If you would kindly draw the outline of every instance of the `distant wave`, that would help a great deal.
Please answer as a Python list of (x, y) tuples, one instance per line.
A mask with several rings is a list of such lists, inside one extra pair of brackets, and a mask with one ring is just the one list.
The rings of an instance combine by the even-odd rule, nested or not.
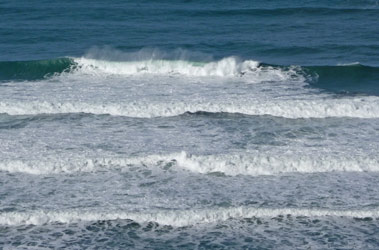
[(187, 210), (164, 210), (152, 211), (134, 212), (119, 210), (109, 210), (101, 211), (81, 209), (58, 211), (46, 211), (42, 210), (19, 212), (4, 212), (0, 213), (0, 225), (40, 225), (54, 223), (74, 223), (84, 221), (89, 221), (132, 220), (138, 223), (142, 223), (155, 222), (161, 225), (169, 225), (177, 227), (189, 226), (201, 223), (215, 223), (233, 219), (258, 218), (272, 218), (280, 216), (307, 217), (342, 217), (365, 218), (379, 218), (379, 209), (375, 208), (370, 210), (339, 210), (311, 208), (261, 208), (241, 206), (240, 207), (218, 208), (199, 209)]
[(316, 155), (311, 156), (290, 154), (290, 155), (249, 154), (213, 155), (190, 155), (184, 152), (164, 155), (150, 155), (137, 157), (121, 158), (117, 157), (99, 158), (54, 158), (35, 160), (0, 160), (0, 171), (5, 171), (11, 173), (23, 173), (39, 175), (50, 174), (59, 174), (81, 172), (92, 172), (118, 170), (122, 171), (127, 169), (131, 166), (139, 166), (141, 165), (153, 168), (160, 166), (165, 166), (169, 165), (176, 168), (190, 171), (196, 173), (206, 174), (213, 173), (222, 173), (229, 176), (244, 175), (258, 176), (259, 175), (276, 175), (290, 173), (308, 173), (331, 172), (379, 172), (379, 158), (357, 157), (350, 156)]

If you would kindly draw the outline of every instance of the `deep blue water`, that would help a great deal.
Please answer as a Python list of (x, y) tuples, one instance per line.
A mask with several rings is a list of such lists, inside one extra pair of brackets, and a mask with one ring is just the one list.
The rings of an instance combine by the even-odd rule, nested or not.
[(330, 248), (379, 249), (379, 185), (379, 2), (375, 0), (229, 1), (84, 1), (1, 0), (0, 9), (0, 247), (141, 248), (212, 248), (287, 249), (300, 248), (321, 249)]
[(233, 55), (274, 64), (321, 65), (332, 65), (356, 62), (369, 66), (378, 66), (378, 46), (379, 35), (377, 31), (379, 8), (377, 2), (368, 0), (360, 1), (251, 1), (172, 1), (109, 1), (105, 4), (101, 1), (72, 1), (56, 2), (40, 1), (4, 1), (0, 2), (1, 39), (1, 61), (45, 59), (67, 56), (80, 56), (93, 46), (108, 46), (125, 51), (134, 51), (148, 47), (170, 50), (181, 48), (196, 52), (202, 52), (217, 58)]

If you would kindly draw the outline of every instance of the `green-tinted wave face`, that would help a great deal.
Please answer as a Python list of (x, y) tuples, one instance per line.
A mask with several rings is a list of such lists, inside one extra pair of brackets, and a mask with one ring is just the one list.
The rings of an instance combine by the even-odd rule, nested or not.
[[(311, 86), (340, 94), (358, 94), (379, 95), (379, 68), (375, 67), (365, 66), (358, 63), (353, 65), (331, 66), (313, 66), (299, 67), (299, 71), (295, 74), (301, 74)], [(125, 71), (129, 72), (127, 67), (135, 66), (136, 68), (140, 67), (141, 62), (135, 61), (128, 62), (120, 68), (117, 62), (100, 61), (88, 62), (90, 65), (81, 64), (70, 58), (56, 58), (58, 59), (27, 61), (14, 61), (0, 62), (0, 81), (26, 81), (42, 79), (51, 76), (83, 67), (101, 71), (101, 65), (106, 64), (108, 68), (115, 69), (108, 72), (106, 71), (102, 73), (119, 73)], [(175, 70), (182, 69), (182, 71), (187, 72), (186, 67), (197, 67), (202, 68), (206, 67), (206, 63), (201, 62), (197, 62), (169, 60), (158, 60), (154, 63), (149, 61), (150, 73), (164, 73), (167, 66), (174, 67)], [(290, 68), (287, 66), (273, 65), (261, 63), (256, 65), (258, 67), (264, 67), (286, 71)], [(222, 69), (227, 71), (227, 67)]]
[(60, 58), (56, 59), (45, 60), (27, 61), (16, 61), (0, 62), (0, 80), (35, 80), (42, 79), (48, 76), (53, 75), (57, 73), (61, 73), (70, 69), (74, 64), (73, 60), (69, 58)]
[(315, 87), (338, 93), (357, 94), (379, 95), (379, 68), (367, 66), (358, 64), (354, 65), (332, 66), (320, 66), (306, 67), (305, 70), (310, 72), (310, 74), (314, 76), (311, 81), (310, 84)]

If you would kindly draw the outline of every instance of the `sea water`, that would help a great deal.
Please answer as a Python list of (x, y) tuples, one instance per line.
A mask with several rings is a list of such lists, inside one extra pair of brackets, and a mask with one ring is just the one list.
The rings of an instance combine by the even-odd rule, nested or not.
[(116, 1), (15, 1), (0, 1), (0, 248), (83, 248), (106, 249), (144, 248), (163, 249), (183, 248), (312, 249), (338, 248), (349, 249), (379, 249), (379, 6), (377, 1), (368, 0), (330, 1)]

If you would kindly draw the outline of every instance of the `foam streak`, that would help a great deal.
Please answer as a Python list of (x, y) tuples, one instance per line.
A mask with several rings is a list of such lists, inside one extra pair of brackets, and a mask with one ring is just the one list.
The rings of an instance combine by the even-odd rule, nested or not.
[(108, 170), (122, 170), (126, 169), (130, 166), (140, 166), (155, 167), (170, 164), (180, 169), (184, 169), (192, 172), (205, 174), (209, 173), (220, 172), (230, 176), (243, 175), (259, 176), (260, 175), (276, 175), (286, 173), (308, 173), (331, 172), (363, 172), (361, 171), (375, 172), (379, 172), (379, 159), (375, 158), (347, 156), (346, 157), (338, 156), (317, 155), (309, 156), (296, 154), (276, 156), (277, 155), (253, 154), (215, 155), (201, 156), (191, 155), (184, 152), (165, 155), (151, 155), (138, 157), (122, 158), (75, 158), (67, 159), (61, 158), (30, 161), (14, 160), (2, 160), (0, 163), (0, 171), (15, 173), (23, 173), (39, 175), (48, 174), (56, 174), (80, 172), (92, 172)]
[(186, 112), (196, 112), (200, 111), (217, 113), (217, 112), (240, 113), (250, 115), (269, 115), (288, 118), (315, 118), (338, 117), (375, 118), (379, 118), (379, 97), (357, 97), (355, 98), (327, 99), (301, 100), (277, 100), (258, 102), (253, 100), (244, 102), (238, 101), (231, 103), (191, 103), (181, 102), (159, 103), (146, 103), (142, 102), (97, 104), (76, 102), (55, 103), (35, 101), (25, 102), (0, 102), (0, 113), (6, 113), (10, 115), (30, 115), (44, 114), (77, 113), (106, 114), (112, 115), (143, 118), (162, 117), (167, 117), (180, 115)]
[(162, 225), (169, 225), (177, 227), (188, 226), (203, 223), (213, 223), (233, 219), (252, 218), (256, 217), (261, 218), (270, 218), (289, 215), (291, 216), (320, 217), (331, 216), (335, 217), (374, 218), (379, 218), (379, 209), (365, 210), (342, 210), (320, 209), (296, 208), (263, 208), (241, 207), (233, 207), (231, 208), (221, 208), (197, 210), (168, 211), (146, 212), (110, 211), (83, 211), (79, 210), (59, 211), (42, 211), (20, 212), (12, 212), (0, 213), (0, 224), (5, 225), (23, 225), (27, 224), (38, 225), (52, 223), (56, 222), (61, 223), (73, 223), (83, 221), (116, 220), (122, 220), (129, 219), (138, 223), (155, 222)]

